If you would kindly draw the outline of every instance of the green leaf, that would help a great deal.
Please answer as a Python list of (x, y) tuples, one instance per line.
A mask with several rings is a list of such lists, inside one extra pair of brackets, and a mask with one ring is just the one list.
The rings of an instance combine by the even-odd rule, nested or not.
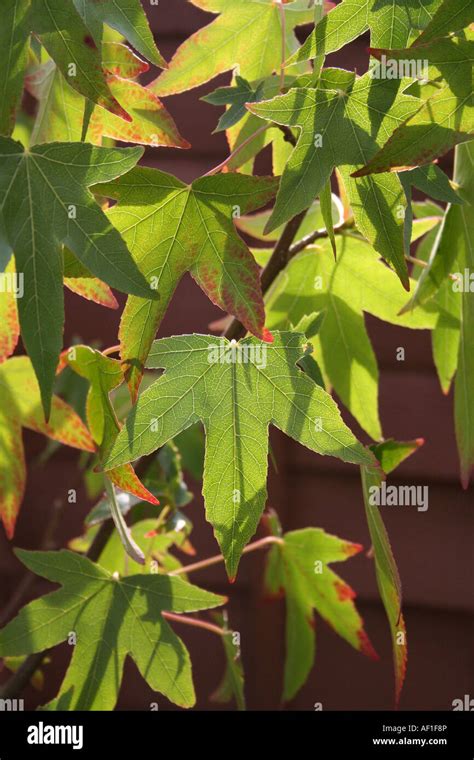
[[(98, 351), (82, 345), (77, 345), (70, 348), (66, 355), (69, 366), (80, 376), (88, 380), (90, 384), (86, 406), (87, 423), (92, 436), (97, 445), (100, 459), (104, 459), (114, 443), (120, 428), (115, 412), (109, 397), (110, 392), (119, 386), (124, 380), (122, 368), (120, 362), (102, 354)], [(107, 477), (124, 491), (131, 493), (141, 499), (157, 504), (157, 499), (138, 479), (131, 465), (124, 465), (109, 472)]]
[(382, 47), (403, 47), (407, 45), (411, 31), (424, 28), (431, 20), (434, 12), (442, 0), (425, 0), (421, 3), (402, 2), (382, 3), (377, 0), (342, 0), (327, 16), (317, 23), (315, 29), (302, 46), (288, 61), (287, 65), (316, 58), (320, 55), (327, 55), (338, 50), (370, 28), (372, 45)]
[[(172, 118), (161, 102), (151, 91), (132, 80), (110, 74), (107, 78), (109, 87), (117, 101), (125, 105), (130, 116), (130, 121), (126, 122), (121, 118), (98, 106), (93, 109), (86, 135), (86, 140), (101, 146), (103, 136), (126, 142), (146, 145), (185, 148), (190, 147), (189, 143), (181, 137)], [(71, 87), (51, 59), (36, 70), (30, 81), (30, 90), (41, 101), (31, 140), (32, 144), (64, 140), (73, 141), (80, 141), (82, 136), (82, 123), (86, 99)], [(116, 63), (113, 67), (121, 72), (121, 63)]]
[(401, 582), (387, 532), (380, 513), (380, 507), (375, 504), (371, 497), (381, 486), (386, 474), (390, 473), (423, 445), (423, 439), (405, 442), (399, 442), (391, 439), (371, 447), (382, 468), (361, 467), (361, 475), (366, 516), (374, 554), (377, 583), (389, 624), (392, 641), (395, 679), (395, 701), (398, 705), (405, 678), (407, 665), (407, 636), (405, 623), (402, 612), (402, 593)]
[[(17, 304), (17, 300), (12, 290), (6, 291), (1, 294), (0, 303), (0, 364), (13, 354), (19, 339), (20, 329), (18, 318)], [(10, 277), (13, 284), (16, 273), (15, 270), (15, 263), (12, 256), (2, 275), (7, 281)]]
[(466, 201), (465, 205), (456, 207), (457, 217), (456, 222), (462, 232), (456, 234), (458, 261), (461, 268), (461, 276), (468, 277), (468, 285), (464, 284), (462, 291), (461, 312), (461, 326), (458, 368), (455, 383), (455, 419), (456, 435), (461, 467), (461, 478), (464, 488), (468, 487), (471, 473), (474, 465), (474, 395), (472, 391), (472, 379), (474, 375), (474, 290), (473, 282), (474, 258), (474, 142), (456, 148), (454, 179)]
[(137, 392), (148, 352), (174, 292), (183, 275), (189, 271), (211, 301), (240, 320), (250, 332), (263, 337), (264, 312), (258, 267), (246, 245), (236, 233), (232, 218), (262, 206), (274, 196), (278, 181), (273, 178), (251, 177), (229, 173), (199, 178), (188, 186), (173, 176), (157, 170), (138, 168), (116, 183), (97, 187), (95, 191), (120, 201), (109, 213), (109, 219), (124, 237), (140, 270), (158, 292), (159, 301), (130, 297), (123, 313), (120, 328), (121, 356), (129, 371), (127, 377), (134, 399)]
[(286, 533), (272, 547), (268, 555), (265, 582), (266, 590), (271, 594), (284, 593), (286, 601), (286, 651), (283, 700), (287, 701), (293, 698), (305, 682), (314, 663), (315, 634), (313, 609), (343, 638), (356, 649), (373, 658), (377, 658), (354, 603), (355, 592), (328, 566), (334, 562), (344, 561), (361, 551), (362, 546), (346, 541), (317, 528), (307, 528)]
[(318, 241), (318, 245), (305, 250), (293, 258), (271, 288), (266, 299), (267, 319), (266, 325), (270, 330), (286, 328), (289, 323), (296, 325), (303, 316), (316, 312), (325, 312), (324, 320), (316, 337), (309, 335), (314, 345), (314, 354), (328, 385), (333, 387), (342, 401), (366, 432), (374, 439), (380, 439), (382, 435), (378, 411), (378, 366), (364, 322), (363, 312), (366, 312), (390, 323), (414, 329), (431, 329), (436, 323), (437, 307), (431, 304), (402, 317), (398, 314), (404, 302), (404, 292), (400, 287), (396, 275), (382, 263), (374, 250), (364, 240), (348, 236), (340, 236), (338, 246), (338, 256), (335, 262), (329, 242), (324, 240)]
[(153, 293), (131, 257), (124, 242), (100, 208), (87, 188), (97, 182), (108, 181), (129, 170), (142, 154), (141, 149), (110, 149), (94, 147), (88, 144), (60, 143), (37, 146), (26, 152), (20, 143), (7, 138), (0, 138), (0, 212), (3, 216), (8, 241), (15, 254), (17, 272), (24, 274), (24, 295), (18, 302), (22, 338), (38, 377), (46, 418), (49, 412), (53, 381), (61, 347), (64, 317), (62, 282), (62, 264), (60, 243), (65, 242), (92, 273), (117, 289), (150, 297)]
[(171, 438), (200, 419), (206, 429), (206, 455), (203, 490), (207, 515), (225, 558), (229, 576), (234, 578), (243, 548), (255, 531), (266, 501), (266, 483), (268, 448), (268, 428), (271, 423), (313, 451), (338, 457), (344, 461), (370, 464), (371, 456), (357, 441), (342, 421), (335, 402), (295, 366), (304, 354), (305, 337), (296, 333), (277, 333), (270, 345), (249, 337), (238, 344), (210, 336), (183, 336), (159, 340), (154, 343), (146, 366), (166, 369), (165, 373), (141, 395), (116, 441), (104, 466), (112, 468), (155, 450)]
[[(271, 214), (271, 210), (267, 210), (250, 215), (237, 218), (235, 222), (239, 230), (256, 239), (266, 242), (276, 242), (283, 231), (283, 227), (279, 227), (269, 232), (264, 232)], [(315, 201), (310, 207), (299, 227), (295, 236), (295, 241), (298, 241), (307, 235), (317, 230), (325, 230), (325, 224), (324, 219), (319, 201)], [(332, 203), (331, 207), (333, 219), (339, 224), (343, 221), (341, 204), (339, 199), (336, 195), (332, 194)]]
[(126, 658), (130, 656), (151, 688), (163, 694), (171, 701), (183, 707), (191, 707), (195, 701), (189, 654), (182, 641), (174, 633), (165, 618), (166, 612), (183, 613), (216, 607), (224, 603), (224, 598), (203, 590), (178, 578), (162, 575), (136, 575), (121, 579), (85, 558), (69, 551), (49, 552), (30, 552), (17, 549), (17, 555), (29, 570), (51, 581), (61, 584), (62, 588), (30, 603), (0, 632), (0, 656), (20, 655), (43, 651), (67, 640), (72, 632), (77, 635), (71, 661), (58, 696), (47, 707), (54, 710), (113, 710), (117, 700)]
[(72, 408), (57, 396), (52, 396), (51, 413), (48, 424), (44, 420), (41, 408), (40, 390), (30, 360), (26, 357), (15, 357), (9, 359), (0, 365), (0, 395), (2, 399), (0, 410), (0, 470), (2, 474), (0, 481), (0, 515), (8, 537), (13, 538), (16, 521), (24, 493), (26, 477), (26, 471), (21, 429), (25, 427), (67, 445), (86, 451), (95, 451), (95, 445), (84, 424)]
[[(224, 3), (219, 0), (190, 0), (193, 4), (207, 11), (221, 14), (214, 21), (188, 38), (177, 50), (167, 69), (149, 86), (159, 96), (176, 94), (196, 87), (237, 66), (239, 74), (251, 83), (265, 77), (280, 69), (282, 54), (281, 10), (273, 0), (228, 0)], [(294, 28), (301, 24), (310, 23), (313, 19), (313, 11), (308, 8), (306, 0), (298, 0), (284, 8), (286, 35), (285, 53), (288, 57), (297, 46)]]
[(76, 9), (73, 0), (32, 0), (28, 19), (29, 29), (37, 35), (43, 45), (71, 86), (84, 96), (129, 122), (130, 118), (111, 93), (108, 87), (102, 65), (101, 56), (93, 35), (84, 23)]
[[(167, 64), (158, 50), (145, 13), (139, 0), (91, 0), (85, 0), (86, 4), (93, 7), (88, 12), (93, 14), (102, 22), (117, 31), (126, 38), (131, 45), (149, 61), (160, 68), (165, 68)], [(84, 4), (84, 0), (74, 0), (76, 4)]]
[(24, 74), (28, 57), (28, 33), (27, 18), (29, 7), (29, 0), (5, 0), (2, 4), (2, 22), (0, 26), (0, 49), (3, 55), (3, 61), (0, 70), (0, 134), (8, 135), (12, 133), (15, 123), (16, 110), (22, 96)]
[(239, 711), (245, 711), (244, 674), (240, 653), (240, 647), (234, 641), (234, 632), (228, 629), (227, 620), (227, 616), (222, 613), (216, 612), (211, 614), (216, 623), (221, 627), (225, 629), (226, 633), (222, 636), (222, 640), (226, 662), (225, 671), (221, 682), (212, 695), (211, 700), (220, 704), (226, 704), (234, 700)]
[(440, 40), (428, 44), (401, 50), (374, 50), (370, 51), (378, 58), (385, 54), (392, 60), (427, 61), (429, 65), (427, 76), (438, 84), (436, 91), (414, 115), (408, 114), (408, 118), (399, 126), (380, 151), (369, 160), (364, 167), (352, 175), (357, 177), (429, 163), (458, 144), (471, 140), (474, 127), (474, 115), (472, 73), (474, 57), (474, 40), (471, 32), (468, 39), (452, 38)]
[(450, 32), (457, 32), (465, 28), (474, 21), (474, 8), (471, 0), (443, 0), (442, 4), (437, 10), (434, 16), (421, 35), (416, 41), (416, 45), (426, 43), (441, 37), (447, 36)]
[(357, 79), (353, 73), (331, 69), (323, 71), (323, 79), (316, 90), (296, 88), (270, 101), (248, 105), (252, 112), (266, 119), (290, 126), (296, 126), (300, 131), (299, 139), (283, 174), (275, 208), (268, 226), (270, 230), (285, 222), (307, 207), (322, 192), (334, 169), (339, 168), (345, 184), (358, 228), (398, 274), (404, 287), (408, 290), (408, 274), (404, 254), (404, 216), (406, 201), (400, 181), (396, 175), (355, 179), (351, 176), (358, 164), (366, 163), (398, 125), (419, 108), (418, 99), (395, 92), (393, 82), (371, 79), (369, 73)]
[(228, 105), (230, 106), (220, 118), (214, 133), (228, 129), (236, 124), (247, 115), (246, 103), (251, 102), (255, 102), (261, 99), (262, 91), (262, 83), (255, 89), (242, 77), (237, 76), (235, 80), (234, 86), (219, 88), (212, 93), (200, 99), (214, 105)]

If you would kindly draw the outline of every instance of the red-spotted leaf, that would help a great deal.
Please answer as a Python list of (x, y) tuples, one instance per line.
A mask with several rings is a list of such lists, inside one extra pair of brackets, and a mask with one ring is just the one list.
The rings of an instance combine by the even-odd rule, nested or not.
[(272, 547), (268, 555), (265, 582), (268, 593), (276, 595), (283, 592), (286, 602), (286, 652), (283, 697), (285, 701), (292, 699), (304, 684), (314, 664), (315, 648), (315, 631), (314, 610), (319, 614), (337, 633), (356, 649), (373, 658), (377, 657), (363, 626), (363, 622), (354, 604), (355, 592), (328, 566), (333, 563), (344, 561), (361, 551), (362, 546), (346, 541), (317, 528), (306, 528), (284, 534)]
[(95, 451), (95, 445), (87, 429), (79, 417), (70, 406), (57, 396), (52, 396), (51, 413), (48, 423), (44, 422), (39, 387), (30, 360), (26, 357), (15, 357), (9, 359), (0, 365), (0, 394), (2, 401), (0, 409), (0, 517), (3, 521), (8, 538), (13, 537), (16, 520), (22, 502), (25, 486), (26, 472), (21, 432), (22, 426), (72, 447), (87, 451)]
[(159, 300), (129, 298), (122, 316), (120, 328), (121, 356), (128, 371), (127, 378), (132, 394), (136, 397), (146, 357), (176, 287), (185, 273), (189, 271), (198, 284), (215, 304), (238, 318), (251, 333), (263, 338), (264, 313), (258, 268), (251, 253), (236, 231), (233, 220), (240, 215), (259, 208), (272, 199), (279, 183), (275, 178), (253, 177), (230, 173), (199, 178), (188, 186), (169, 174), (146, 168), (138, 168), (119, 181), (96, 187), (97, 192), (119, 201), (110, 211), (109, 219), (122, 235), (142, 273), (158, 292)]
[[(130, 115), (130, 122), (126, 121), (98, 106), (93, 109), (85, 140), (101, 146), (103, 136), (124, 142), (155, 146), (190, 148), (189, 143), (181, 137), (174, 121), (157, 96), (127, 76), (138, 68), (112, 59), (114, 53), (109, 49), (110, 58), (107, 68), (119, 71), (119, 75), (107, 74), (107, 82), (116, 99), (126, 107)], [(81, 141), (85, 102), (85, 98), (70, 87), (69, 83), (51, 59), (31, 72), (28, 82), (28, 89), (39, 101), (39, 109), (32, 135), (32, 144), (64, 140)]]
[[(75, 372), (89, 381), (90, 385), (86, 406), (87, 420), (92, 436), (98, 447), (100, 458), (105, 457), (115, 440), (120, 428), (115, 412), (109, 397), (110, 392), (123, 383), (124, 379), (121, 363), (86, 346), (78, 345), (70, 348), (66, 355), (68, 364)], [(143, 486), (129, 463), (108, 472), (108, 476), (112, 482), (124, 491), (131, 493), (141, 499), (154, 504), (158, 503), (156, 497)]]
[(16, 301), (22, 294), (21, 289), (21, 281), (17, 276), (15, 269), (15, 263), (12, 256), (4, 272), (0, 276), (3, 286), (0, 296), (0, 363), (6, 360), (14, 351), (18, 342), (20, 331)]

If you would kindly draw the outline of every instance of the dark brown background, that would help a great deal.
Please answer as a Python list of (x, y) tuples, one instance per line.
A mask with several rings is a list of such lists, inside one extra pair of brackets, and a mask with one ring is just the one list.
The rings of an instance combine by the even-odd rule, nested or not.
[[(401, 439), (426, 438), (426, 445), (399, 469), (391, 482), (429, 486), (430, 504), (426, 514), (411, 508), (385, 508), (384, 515), (401, 574), (409, 645), (409, 670), (400, 708), (449, 710), (454, 699), (473, 692), (473, 542), (472, 489), (465, 494), (460, 488), (452, 416), (452, 398), (442, 396), (433, 368), (429, 333), (399, 329), (368, 317), (368, 325), (380, 366), (381, 413), (385, 436)], [(311, 710), (317, 701), (327, 710), (360, 709), (390, 709), (393, 704), (393, 679), (389, 632), (375, 582), (373, 561), (362, 554), (335, 569), (355, 587), (367, 630), (381, 658), (376, 664), (355, 652), (319, 619), (317, 623), (316, 664), (305, 687), (286, 709)], [(272, 435), (280, 476), (271, 475), (269, 504), (279, 511), (285, 530), (314, 525), (369, 546), (357, 468), (312, 453), (280, 435)], [(243, 559), (236, 584), (230, 587), (220, 566), (194, 574), (193, 581), (230, 597), (230, 624), (241, 633), (248, 705), (252, 709), (279, 709), (284, 653), (284, 601), (265, 601), (261, 594), (263, 556), (251, 555)], [(188, 182), (224, 159), (227, 149), (223, 135), (211, 135), (219, 111), (199, 101), (200, 96), (229, 80), (228, 74), (203, 88), (165, 100), (181, 132), (194, 146), (189, 152), (160, 148), (146, 151), (146, 163), (173, 173)], [(63, 447), (44, 468), (30, 467), (26, 493), (14, 545), (37, 549), (54, 500), (63, 497), (77, 482), (75, 453)], [(160, 0), (159, 6), (148, 9), (160, 49), (168, 60), (183, 38), (213, 18), (182, 0)], [(222, 674), (223, 658), (219, 643), (211, 634), (174, 626), (191, 650), (199, 709), (223, 709), (208, 701)], [(179, 287), (159, 335), (208, 331), (208, 323), (220, 315), (188, 277)], [(77, 334), (86, 342), (100, 338), (104, 346), (116, 343), (119, 314), (85, 302), (68, 292), (65, 346)], [(120, 709), (149, 709), (150, 702), (157, 701), (161, 710), (173, 708), (162, 695), (153, 695), (129, 661), (119, 703)], [(6, 603), (23, 575), (2, 532), (0, 536), (0, 607)], [(194, 542), (200, 557), (216, 554), (217, 548), (210, 527), (204, 522), (202, 499), (196, 486), (197, 497), (188, 510), (195, 525)], [(60, 647), (48, 668), (47, 686), (41, 698), (30, 688), (26, 695), (28, 708), (51, 697), (59, 685), (68, 652)], [(77, 505), (69, 505), (56, 537), (63, 542), (81, 532), (82, 521), (90, 506), (82, 493)], [(362, 38), (330, 58), (330, 62), (363, 72), (366, 68), (368, 39)], [(24, 434), (30, 463), (45, 443), (38, 435)], [(40, 579), (31, 592), (32, 597), (49, 588)], [(398, 346), (406, 347), (405, 362), (395, 361)], [(363, 437), (353, 420), (347, 421)]]

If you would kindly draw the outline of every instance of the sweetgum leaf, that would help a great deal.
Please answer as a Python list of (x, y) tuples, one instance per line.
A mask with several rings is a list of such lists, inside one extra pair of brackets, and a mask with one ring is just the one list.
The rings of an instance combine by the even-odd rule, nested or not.
[(14, 251), (17, 271), (24, 274), (24, 295), (18, 303), (22, 337), (39, 381), (45, 415), (49, 414), (52, 386), (61, 346), (64, 317), (62, 274), (61, 242), (66, 243), (90, 272), (119, 290), (153, 297), (153, 293), (132, 259), (124, 242), (95, 201), (88, 187), (98, 182), (110, 180), (129, 170), (141, 156), (141, 148), (111, 149), (76, 143), (54, 143), (25, 150), (21, 144), (8, 138), (0, 138), (0, 208), (9, 244)]
[(432, 19), (433, 12), (440, 6), (441, 0), (424, 0), (418, 3), (400, 2), (385, 3), (378, 0), (343, 0), (321, 20), (317, 24), (314, 31), (307, 39), (304, 44), (289, 60), (287, 64), (313, 59), (320, 55), (326, 55), (338, 50), (354, 39), (370, 29), (372, 46), (403, 47), (407, 45), (411, 32), (427, 26)]
[(338, 457), (346, 462), (371, 464), (372, 456), (355, 438), (343, 422), (333, 399), (298, 369), (296, 364), (304, 354), (305, 337), (301, 333), (277, 333), (271, 345), (249, 337), (238, 344), (210, 336), (181, 336), (154, 341), (146, 366), (165, 369), (165, 373), (140, 396), (104, 463), (105, 468), (116, 467), (153, 451), (178, 433), (199, 420), (203, 421), (206, 432), (206, 454), (203, 489), (207, 515), (225, 558), (229, 576), (234, 578), (243, 548), (255, 531), (266, 501), (266, 484), (269, 424), (273, 424), (313, 451)]
[(273, 198), (278, 182), (275, 178), (251, 177), (230, 173), (199, 178), (188, 186), (171, 175), (147, 168), (138, 168), (119, 181), (97, 187), (96, 192), (118, 200), (118, 204), (109, 211), (109, 218), (129, 246), (137, 265), (149, 282), (153, 283), (159, 295), (159, 300), (130, 297), (122, 316), (120, 327), (121, 356), (128, 370), (128, 383), (135, 398), (148, 352), (177, 285), (187, 270), (212, 301), (225, 311), (234, 315), (254, 334), (263, 338), (264, 311), (258, 268), (248, 248), (236, 232), (232, 217), (259, 208)]
[(315, 639), (314, 610), (343, 638), (356, 649), (376, 660), (377, 656), (364, 629), (362, 620), (354, 604), (355, 592), (328, 566), (334, 562), (344, 561), (361, 551), (362, 546), (346, 541), (317, 528), (307, 528), (286, 533), (271, 549), (268, 555), (265, 582), (266, 590), (271, 594), (284, 593), (286, 601), (286, 651), (283, 700), (287, 701), (293, 698), (305, 682), (314, 663)]
[(56, 395), (52, 396), (51, 413), (48, 423), (44, 421), (41, 406), (40, 390), (30, 360), (26, 357), (14, 357), (0, 364), (0, 394), (2, 401), (0, 408), (0, 513), (8, 538), (13, 538), (16, 521), (24, 494), (26, 475), (25, 461), (22, 441), (21, 428), (25, 427), (67, 445), (86, 451), (95, 451), (94, 442), (82, 421), (72, 408)]
[[(76, 345), (69, 349), (66, 355), (69, 366), (79, 375), (89, 381), (90, 387), (87, 398), (86, 409), (88, 427), (98, 448), (100, 459), (105, 457), (115, 441), (120, 428), (115, 412), (109, 397), (110, 392), (119, 386), (124, 380), (122, 367), (118, 361), (102, 354), (98, 351), (82, 345)], [(131, 465), (127, 464), (109, 472), (107, 477), (124, 491), (131, 493), (141, 499), (157, 504), (157, 499), (138, 479)]]
[[(131, 118), (128, 122), (98, 106), (93, 109), (85, 139), (97, 145), (101, 145), (103, 137), (137, 144), (183, 148), (190, 147), (188, 142), (181, 137), (174, 121), (157, 96), (137, 82), (123, 76), (122, 71), (123, 66), (118, 62), (110, 63), (119, 75), (108, 74), (107, 81), (110, 89), (119, 102), (125, 104)], [(81, 141), (85, 98), (72, 88), (52, 61), (47, 61), (30, 79), (29, 89), (39, 98), (40, 105), (31, 140), (32, 144), (64, 140)], [(35, 87), (35, 80), (41, 83)], [(130, 68), (126, 63), (125, 72)]]
[(447, 245), (457, 244), (458, 261), (461, 270), (460, 275), (469, 277), (469, 286), (462, 289), (461, 312), (461, 326), (458, 367), (455, 383), (455, 419), (456, 435), (461, 468), (461, 478), (464, 488), (468, 487), (472, 470), (474, 466), (474, 395), (472, 391), (472, 381), (474, 370), (474, 297), (472, 279), (474, 265), (474, 142), (457, 147), (454, 177), (466, 202), (463, 206), (451, 207), (456, 209), (451, 238), (447, 241)]
[(430, 22), (415, 43), (416, 45), (420, 44), (424, 44), (438, 38), (446, 36), (452, 32), (457, 32), (465, 28), (474, 21), (474, 6), (471, 0), (443, 0)]
[(395, 703), (398, 704), (406, 673), (407, 657), (406, 627), (402, 612), (402, 593), (401, 582), (387, 532), (380, 513), (380, 508), (371, 502), (372, 489), (379, 489), (386, 474), (393, 471), (402, 462), (417, 450), (424, 443), (421, 439), (405, 442), (398, 442), (391, 439), (371, 447), (382, 468), (361, 467), (361, 475), (366, 516), (374, 554), (377, 583), (389, 624), (392, 641), (395, 679)]
[[(212, 13), (219, 13), (218, 18), (188, 38), (177, 50), (168, 67), (149, 87), (159, 96), (176, 94), (196, 87), (237, 66), (242, 77), (251, 82), (266, 77), (281, 66), (282, 44), (281, 13), (277, 3), (269, 0), (191, 0), (192, 4)], [(294, 29), (297, 25), (312, 22), (314, 12), (309, 9), (306, 0), (298, 0), (284, 7), (286, 35), (286, 55), (292, 54), (297, 45)]]
[(10, 135), (15, 125), (16, 110), (20, 101), (23, 88), (24, 73), (28, 57), (28, 42), (27, 19), (29, 7), (29, 0), (6, 0), (2, 5), (2, 22), (0, 26), (0, 48), (4, 57), (0, 71), (0, 134)]
[(55, 583), (63, 587), (26, 605), (8, 625), (0, 631), (0, 657), (38, 652), (66, 641), (73, 631), (78, 639), (58, 696), (46, 707), (51, 710), (113, 710), (117, 700), (127, 656), (131, 657), (148, 685), (182, 707), (191, 707), (195, 701), (189, 653), (181, 640), (173, 631), (162, 614), (167, 611), (176, 613), (189, 612), (217, 607), (224, 603), (224, 598), (203, 590), (178, 578), (158, 574), (134, 575), (121, 579), (89, 560), (70, 551), (48, 552), (30, 552), (17, 549), (17, 555), (29, 570)]
[(393, 171), (428, 163), (447, 152), (457, 144), (471, 140), (474, 127), (474, 108), (472, 70), (474, 59), (474, 33), (466, 33), (467, 39), (449, 38), (402, 50), (371, 50), (378, 58), (385, 55), (394, 60), (427, 61), (429, 65), (428, 76), (438, 84), (436, 91), (414, 115), (410, 115), (394, 132), (383, 147), (361, 168), (351, 176), (359, 177), (382, 172)]
[(316, 312), (324, 312), (324, 318), (317, 337), (309, 336), (314, 346), (314, 355), (327, 381), (367, 433), (374, 439), (381, 439), (382, 433), (378, 410), (378, 369), (377, 362), (364, 321), (364, 311), (390, 323), (415, 329), (431, 329), (436, 325), (437, 307), (433, 304), (399, 317), (399, 312), (404, 302), (404, 291), (400, 288), (396, 275), (381, 262), (375, 251), (364, 240), (346, 236), (339, 238), (337, 262), (334, 258), (329, 241), (320, 241), (317, 247), (305, 250), (292, 259), (282, 275), (276, 280), (266, 299), (267, 326), (270, 330), (286, 328), (289, 323), (297, 324), (303, 316)]
[(87, 19), (88, 14), (96, 17), (102, 22), (118, 32), (142, 55), (149, 61), (160, 68), (165, 68), (167, 64), (157, 48), (154, 38), (140, 0), (74, 0), (77, 7), (88, 6), (82, 12)]
[(418, 99), (397, 92), (398, 83), (382, 80), (373, 80), (369, 73), (358, 79), (353, 73), (337, 69), (325, 69), (316, 90), (301, 88), (292, 89), (286, 94), (270, 100), (248, 106), (251, 111), (262, 118), (299, 129), (298, 142), (283, 173), (274, 211), (267, 228), (272, 230), (306, 208), (324, 189), (334, 169), (338, 166), (344, 181), (358, 228), (374, 247), (396, 271), (405, 289), (409, 288), (404, 242), (404, 212), (407, 204), (399, 178), (392, 174), (355, 180), (352, 175), (358, 164), (367, 163), (397, 126), (421, 107)]

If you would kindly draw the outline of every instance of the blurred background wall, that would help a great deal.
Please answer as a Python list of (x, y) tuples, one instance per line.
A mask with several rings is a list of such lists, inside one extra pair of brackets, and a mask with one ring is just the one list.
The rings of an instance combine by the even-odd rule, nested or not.
[[(473, 489), (465, 493), (460, 488), (452, 416), (452, 397), (443, 397), (433, 368), (429, 334), (390, 326), (366, 317), (380, 367), (381, 418), (386, 436), (404, 440), (423, 437), (427, 443), (395, 473), (390, 482), (430, 486), (428, 512), (386, 506), (383, 513), (402, 578), (405, 616), (408, 630), (409, 668), (400, 709), (450, 710), (453, 699), (474, 693), (473, 558)], [(358, 592), (358, 604), (370, 636), (381, 658), (375, 663), (352, 650), (321, 619), (316, 620), (316, 664), (305, 687), (285, 709), (311, 710), (317, 701), (327, 710), (391, 709), (393, 705), (393, 675), (389, 632), (375, 582), (373, 562), (364, 552), (335, 569)], [(285, 531), (313, 525), (370, 547), (357, 468), (316, 455), (273, 431), (272, 442), (279, 473), (270, 475), (269, 504), (279, 512)], [(193, 574), (193, 582), (229, 596), (230, 625), (240, 632), (249, 709), (280, 709), (284, 647), (284, 601), (268, 601), (262, 597), (263, 555), (256, 553), (243, 558), (236, 583), (230, 587), (221, 565)], [(190, 181), (216, 165), (229, 153), (223, 135), (211, 135), (221, 111), (200, 101), (201, 96), (230, 81), (228, 74), (199, 89), (164, 100), (183, 134), (192, 144), (192, 150), (147, 149), (144, 162)], [(62, 447), (44, 468), (33, 464), (45, 441), (34, 433), (24, 433), (29, 468), (27, 489), (14, 544), (26, 548), (38, 548), (55, 499), (64, 499), (68, 489), (77, 486), (76, 453)], [(178, 46), (189, 34), (213, 18), (184, 0), (161, 0), (156, 7), (143, 0), (161, 51), (168, 61)], [(191, 651), (199, 709), (227, 709), (208, 700), (222, 676), (224, 661), (219, 642), (210, 633), (174, 626)], [(65, 347), (78, 335), (85, 343), (99, 339), (105, 347), (116, 343), (119, 313), (95, 305), (67, 292)], [(180, 285), (158, 335), (208, 331), (208, 323), (221, 316), (188, 276)], [(150, 702), (158, 701), (159, 709), (174, 709), (163, 696), (153, 695), (129, 661), (119, 703), (119, 709), (149, 709)], [(193, 542), (200, 558), (218, 553), (210, 527), (204, 520), (199, 486), (186, 477), (197, 496), (187, 511), (194, 523)], [(0, 528), (0, 607), (4, 606), (22, 578), (23, 572)], [(25, 695), (28, 709), (50, 698), (58, 687), (69, 652), (59, 647), (46, 670), (46, 690), (40, 695), (30, 688)], [(81, 533), (83, 519), (91, 505), (80, 490), (77, 504), (68, 506), (56, 534), (58, 545)], [(363, 72), (367, 69), (369, 39), (363, 37), (329, 58), (329, 63)], [(31, 599), (50, 587), (39, 579), (31, 590)], [(396, 349), (405, 347), (405, 362), (396, 361)], [(344, 416), (355, 433), (366, 439), (353, 420)], [(264, 157), (257, 166), (267, 171)], [(449, 159), (442, 164), (449, 169)]]

